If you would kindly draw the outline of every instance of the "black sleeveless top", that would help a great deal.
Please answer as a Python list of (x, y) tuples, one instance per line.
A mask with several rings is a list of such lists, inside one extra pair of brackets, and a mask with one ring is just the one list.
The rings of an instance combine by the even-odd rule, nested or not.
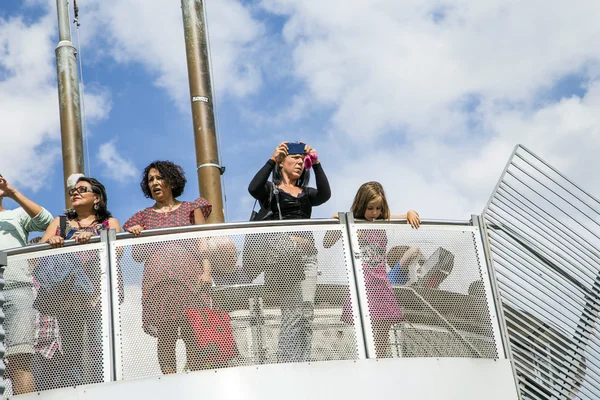
[[(281, 211), (281, 215), (283, 220), (292, 219), (311, 219), (312, 207), (309, 197), (304, 190), (296, 197), (280, 189), (279, 190), (279, 204)], [(271, 203), (271, 210), (273, 213), (272, 219), (279, 220), (279, 211), (275, 196), (273, 196)]]

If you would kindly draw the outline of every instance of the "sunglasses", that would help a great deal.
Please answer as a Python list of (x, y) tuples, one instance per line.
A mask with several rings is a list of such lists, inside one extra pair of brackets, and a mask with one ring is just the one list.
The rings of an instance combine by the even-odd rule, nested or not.
[(70, 196), (74, 196), (77, 193), (81, 194), (91, 192), (93, 193), (93, 189), (89, 187), (85, 186), (79, 186), (81, 187), (76, 187), (69, 190), (68, 192)]

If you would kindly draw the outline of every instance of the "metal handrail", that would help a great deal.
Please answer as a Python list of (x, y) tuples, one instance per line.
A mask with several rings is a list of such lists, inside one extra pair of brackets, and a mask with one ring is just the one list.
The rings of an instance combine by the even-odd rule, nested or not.
[[(481, 297), (437, 289), (424, 289), (420, 291), (410, 287), (403, 288), (419, 300), (405, 300), (407, 305), (402, 306), (410, 315), (410, 305), (418, 305), (406, 321), (407, 326), (415, 325), (416, 332), (406, 332), (416, 343), (410, 348), (418, 351), (419, 345), (423, 354), (439, 353), (437, 356), (457, 354), (462, 357), (493, 358), (504, 358), (504, 353), (499, 339), (498, 323), (492, 315), (494, 308), (493, 294), (488, 291), (489, 284), (485, 283), (486, 287)], [(233, 236), (258, 233), (268, 235), (271, 231), (278, 232), (285, 230), (293, 231), (302, 227), (320, 232), (340, 230), (349, 234), (344, 240), (344, 261), (349, 269), (349, 285), (357, 286), (358, 296), (357, 310), (362, 310), (359, 320), (355, 321), (354, 330), (363, 330), (362, 337), (369, 335), (370, 339), (358, 344), (363, 350), (373, 345), (372, 331), (363, 327), (364, 320), (369, 318), (369, 310), (364, 283), (357, 285), (356, 280), (363, 280), (362, 270), (357, 268), (355, 263), (360, 263), (360, 251), (352, 246), (358, 246), (357, 232), (366, 229), (393, 229), (399, 232), (412, 232), (404, 220), (380, 222), (374, 225), (372, 221), (355, 222), (345, 216), (340, 220), (334, 219), (314, 220), (247, 222), (181, 227), (144, 231), (139, 240), (139, 245), (175, 240), (209, 236), (214, 232), (217, 236), (229, 234)], [(135, 237), (127, 232), (116, 235), (113, 229), (108, 235), (104, 231), (101, 239), (95, 238), (92, 243), (106, 242), (104, 247), (82, 245), (82, 249), (91, 247), (109, 257), (101, 257), (107, 265), (108, 291), (105, 315), (109, 315), (108, 329), (112, 338), (109, 348), (114, 358), (117, 346), (116, 338), (121, 336), (118, 318), (117, 285), (119, 249), (138, 245)], [(463, 221), (444, 221), (439, 228), (439, 233), (456, 232), (469, 257), (477, 257), (476, 261), (469, 258), (469, 267), (482, 276), (485, 282), (487, 278), (482, 271), (487, 269), (485, 262), (476, 255), (482, 251), (480, 242), (471, 239), (471, 235), (477, 235), (480, 228)], [(37, 252), (42, 252), (44, 257), (51, 254), (49, 245), (42, 244), (2, 252), (6, 257), (18, 256), (18, 260), (35, 259)], [(465, 318), (461, 312), (466, 312), (474, 299), (483, 306), (479, 320)], [(424, 331), (419, 335), (420, 329), (430, 326), (434, 328), (431, 332), (443, 332), (443, 337), (437, 339)], [(79, 250), (73, 239), (65, 242), (72, 250), (60, 250), (59, 254)], [(456, 304), (448, 309), (440, 303), (440, 299), (456, 299)], [(117, 369), (114, 359), (110, 364), (113, 369), (107, 370), (113, 380), (118, 378)], [(430, 221), (424, 221), (425, 231), (436, 232), (436, 226)], [(447, 338), (460, 346), (448, 352), (445, 347)], [(326, 279), (319, 282), (321, 292), (332, 286)], [(236, 289), (235, 285), (221, 291)], [(345, 283), (337, 288), (349, 287)], [(371, 349), (367, 354), (375, 356)], [(340, 288), (331, 290), (339, 293)], [(459, 228), (468, 225), (469, 229)], [(338, 299), (336, 304), (344, 303)], [(399, 301), (397, 290), (395, 294)], [(468, 238), (463, 235), (469, 233)]]

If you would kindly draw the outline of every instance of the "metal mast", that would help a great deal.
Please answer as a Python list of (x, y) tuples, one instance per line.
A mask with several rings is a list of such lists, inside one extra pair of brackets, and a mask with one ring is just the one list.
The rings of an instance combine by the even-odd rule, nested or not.
[(65, 200), (66, 208), (70, 207), (70, 198), (66, 190), (66, 180), (73, 173), (84, 173), (84, 158), (82, 132), (80, 100), (78, 71), (76, 58), (77, 52), (71, 41), (70, 22), (68, 7), (68, 0), (57, 0), (58, 25), (59, 29), (59, 43), (55, 51), (56, 55), (61, 135), (63, 163), (63, 171), (65, 186)]
[(204, 0), (181, 0), (183, 19), (186, 51), (192, 112), (198, 176), (200, 195), (208, 200), (213, 206), (212, 212), (208, 220), (209, 223), (219, 223), (224, 222), (223, 200), (220, 175), (225, 171), (220, 165), (215, 125), (215, 120), (208, 50), (208, 43), (204, 13)]

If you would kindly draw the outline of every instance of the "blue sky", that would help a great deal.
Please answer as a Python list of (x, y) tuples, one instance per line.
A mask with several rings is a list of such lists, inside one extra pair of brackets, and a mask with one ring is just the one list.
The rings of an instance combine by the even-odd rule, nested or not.
[[(588, 4), (567, 7), (559, 2), (533, 2), (527, 5), (487, 1), (463, 0), (457, 2), (381, 0), (375, 8), (366, 1), (347, 2), (339, 1), (264, 0), (260, 1), (211, 0), (207, 2), (222, 154), (229, 221), (246, 221), (253, 205), (246, 186), (281, 140), (302, 140), (316, 147), (333, 187), (333, 199), (313, 212), (319, 218), (347, 209), (358, 186), (367, 180), (380, 180), (386, 188), (395, 215), (414, 207), (425, 218), (468, 219), (471, 213), (480, 213), (515, 144), (524, 143), (598, 196), (600, 185), (593, 172), (598, 169), (600, 92), (598, 81), (598, 5)], [(198, 192), (179, 2), (128, 0), (79, 0), (81, 44), (72, 25), (73, 39), (82, 54), (91, 173), (107, 186), (110, 210), (122, 223), (137, 210), (152, 204), (139, 190), (140, 171), (153, 159), (169, 159), (184, 166), (189, 181), (182, 199), (193, 200)], [(56, 215), (63, 210), (62, 173), (54, 52), (57, 41), (55, 2), (50, 0), (4, 0), (0, 6), (0, 135), (3, 145), (0, 170), (18, 188)]]

